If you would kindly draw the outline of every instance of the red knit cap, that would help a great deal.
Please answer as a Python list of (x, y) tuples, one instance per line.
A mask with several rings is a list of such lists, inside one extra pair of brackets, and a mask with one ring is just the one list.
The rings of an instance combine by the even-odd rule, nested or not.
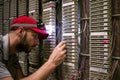
[(48, 33), (45, 32), (45, 30), (42, 30), (37, 27), (37, 23), (33, 18), (26, 16), (21, 16), (13, 20), (11, 24), (11, 28), (12, 30), (16, 30), (18, 27), (22, 27), (26, 29), (30, 29), (38, 33), (39, 33), (39, 38), (42, 39), (46, 39), (48, 37)]

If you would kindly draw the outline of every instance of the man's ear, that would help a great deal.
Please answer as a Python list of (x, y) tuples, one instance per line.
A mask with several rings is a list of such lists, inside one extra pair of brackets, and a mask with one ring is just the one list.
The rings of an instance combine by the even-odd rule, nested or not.
[(16, 35), (22, 38), (24, 36), (25, 32), (24, 28), (22, 27), (18, 27), (20, 28), (17, 28), (16, 32), (15, 30)]

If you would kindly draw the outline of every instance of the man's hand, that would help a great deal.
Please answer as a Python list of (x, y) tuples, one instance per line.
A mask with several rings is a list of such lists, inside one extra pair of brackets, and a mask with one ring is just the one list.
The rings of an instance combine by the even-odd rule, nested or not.
[(55, 48), (49, 58), (48, 63), (50, 61), (53, 65), (57, 66), (64, 61), (64, 60), (66, 56), (66, 43), (63, 41), (61, 41)]
[(47, 78), (59, 64), (62, 63), (66, 56), (66, 43), (63, 41), (59, 43), (55, 48), (49, 58), (47, 62), (40, 68), (34, 73), (26, 78), (22, 79), (23, 80), (46, 80)]
[[(20, 80), (46, 80), (47, 78), (54, 69), (61, 63), (62, 63), (66, 56), (66, 43), (63, 41), (59, 43), (53, 51), (49, 58), (47, 62), (35, 72), (29, 76), (22, 79)], [(3, 79), (1, 80), (13, 80), (12, 77), (8, 77)]]

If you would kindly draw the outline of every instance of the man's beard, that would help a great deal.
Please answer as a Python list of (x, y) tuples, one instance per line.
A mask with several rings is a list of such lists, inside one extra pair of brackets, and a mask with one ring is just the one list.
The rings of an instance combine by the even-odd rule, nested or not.
[(16, 46), (17, 51), (20, 52), (25, 51), (23, 52), (28, 53), (32, 50), (29, 49), (29, 45), (27, 41), (26, 40), (27, 33), (26, 35), (26, 32), (23, 38), (20, 42), (20, 44), (19, 42)]

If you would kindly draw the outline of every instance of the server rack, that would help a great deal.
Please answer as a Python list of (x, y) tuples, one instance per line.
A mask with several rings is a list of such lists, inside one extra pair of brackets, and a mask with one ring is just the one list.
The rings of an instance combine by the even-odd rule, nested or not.
[(63, 80), (74, 80), (78, 79), (78, 38), (75, 36), (78, 35), (78, 0), (62, 0), (62, 40), (67, 42), (67, 56), (65, 60), (62, 65), (62, 76)]
[(111, 30), (111, 13), (110, 15), (111, 9), (110, 0), (103, 0), (97, 1), (91, 0), (89, 1), (90, 7), (89, 5), (90, 11), (90, 38), (89, 42), (90, 40), (89, 48), (90, 46), (89, 50), (90, 54), (89, 63), (90, 67), (89, 72), (89, 80), (102, 80), (106, 78), (110, 71), (111, 60), (110, 56), (111, 56), (110, 50), (111, 36), (110, 38), (111, 32), (110, 34)]
[[(44, 59), (44, 61), (47, 61), (49, 57), (56, 45), (56, 14), (55, 5), (55, 1), (47, 1), (47, 2), (43, 0), (42, 2), (42, 6), (43, 10), (42, 15), (43, 22), (45, 23), (46, 31), (49, 35), (47, 39), (43, 41), (43, 51), (44, 55), (43, 53)], [(56, 72), (55, 71), (49, 76), (48, 80), (57, 80), (56, 76)]]

